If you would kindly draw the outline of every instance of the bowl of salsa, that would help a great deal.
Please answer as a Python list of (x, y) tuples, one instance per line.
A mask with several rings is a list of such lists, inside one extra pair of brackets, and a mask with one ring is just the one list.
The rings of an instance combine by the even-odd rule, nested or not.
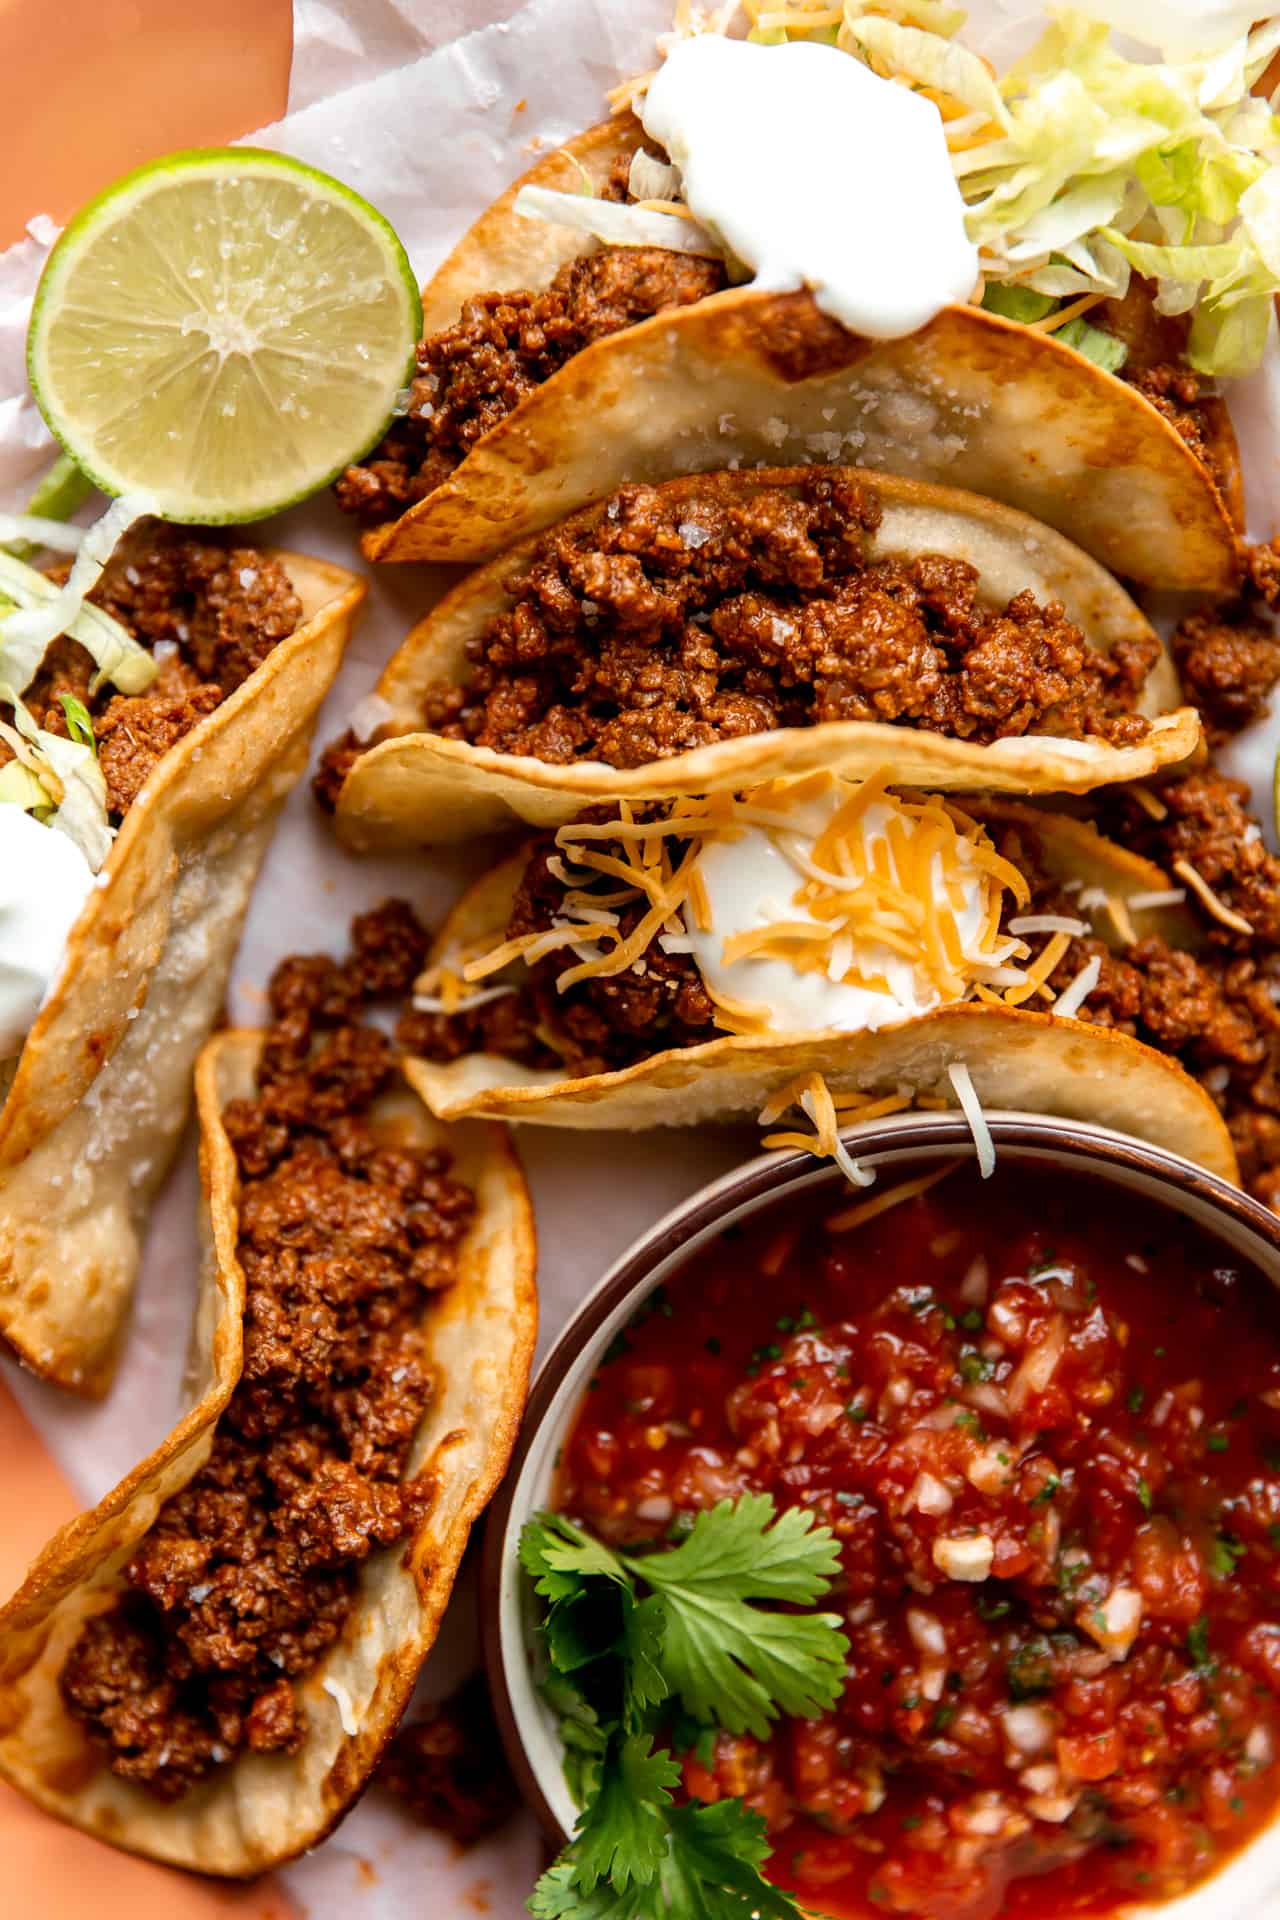
[[(935, 1920), (1048, 1920), (1157, 1911), (1186, 1920), (1272, 1914), (1280, 1900), (1280, 1218), (1177, 1157), (1087, 1125), (1010, 1117), (990, 1121), (997, 1164), (985, 1181), (963, 1121), (941, 1115), (897, 1115), (858, 1132), (858, 1162), (877, 1176), (862, 1192), (804, 1156), (766, 1156), (724, 1178), (663, 1220), (601, 1281), (547, 1358), (488, 1538), (489, 1664), (501, 1725), (528, 1799), (559, 1846), (638, 1724), (650, 1763), (665, 1765), (662, 1819), (745, 1820), (766, 1876), (808, 1912), (852, 1920), (893, 1913)], [(644, 1710), (644, 1605), (664, 1607), (671, 1639), (652, 1648), (661, 1703)], [(550, 1574), (535, 1535), (591, 1576)]]

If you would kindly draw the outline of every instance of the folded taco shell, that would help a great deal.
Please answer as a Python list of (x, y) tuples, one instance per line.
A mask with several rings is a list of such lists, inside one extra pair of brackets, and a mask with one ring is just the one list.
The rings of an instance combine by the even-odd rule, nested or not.
[(96, 1396), (109, 1386), (134, 1280), (143, 1223), (185, 1125), (194, 1059), (218, 1017), (248, 900), (280, 808), (305, 766), (315, 718), (336, 671), (366, 584), (350, 572), (304, 556), (277, 552), (303, 605), (303, 621), (233, 693), (163, 758), (132, 805), (69, 939), (62, 973), (29, 1033), (0, 1111), (0, 1334), (29, 1367), (62, 1386)]
[[(559, 766), (421, 732), (425, 696), (433, 684), (465, 684), (471, 672), (466, 643), (510, 604), (538, 544), (536, 536), (464, 578), (410, 633), (387, 665), (377, 688), (381, 723), (392, 735), (364, 753), (345, 780), (337, 806), (338, 832), (355, 849), (389, 849), (462, 839), (520, 822), (541, 827), (562, 824), (586, 807), (621, 798), (637, 801), (738, 788), (823, 767), (855, 778), (889, 764), (898, 783), (936, 790), (974, 787), (1013, 792), (1084, 792), (1103, 784), (1144, 777), (1193, 753), (1199, 741), (1199, 717), (1183, 706), (1173, 662), (1162, 651), (1144, 687), (1141, 709), (1155, 724), (1147, 740), (1130, 748), (1026, 734), (984, 746), (906, 725), (843, 721), (741, 736), (625, 770), (586, 760)], [(967, 560), (979, 569), (983, 601), (1002, 605), (1026, 587), (1042, 600), (1059, 600), (1092, 644), (1105, 651), (1151, 632), (1143, 614), (1106, 570), (1062, 536), (1008, 507), (973, 494), (885, 474), (859, 474), (881, 500), (882, 524), (866, 543), (873, 558), (933, 552)], [(667, 495), (739, 501), (764, 488), (799, 488), (807, 469), (767, 469), (709, 474), (667, 483)], [(567, 524), (591, 525), (606, 511), (597, 503)]]
[[(905, 1092), (958, 1105), (948, 1067), (965, 1064), (984, 1110), (1041, 1112), (1109, 1126), (1177, 1152), (1231, 1181), (1239, 1179), (1235, 1153), (1225, 1124), (1209, 1095), (1176, 1061), (1128, 1036), (1075, 1019), (969, 1001), (875, 1032), (759, 1036), (728, 1034), (693, 1047), (671, 1048), (614, 1072), (571, 1078), (479, 1052), (445, 1063), (410, 1058), (404, 1071), (433, 1112), (446, 1119), (481, 1115), (569, 1128), (634, 1130), (659, 1125), (689, 1125), (751, 1113), (801, 1075), (819, 1071), (835, 1095), (878, 1097)], [(1026, 836), (1053, 877), (1100, 888), (1123, 909), (1130, 896), (1168, 890), (1167, 877), (1151, 863), (1103, 839), (1086, 823), (1016, 805), (970, 803), (998, 837), (1002, 824)], [(522, 852), (501, 863), (464, 894), (438, 934), (431, 966), (502, 940), (527, 856)], [(1196, 943), (1189, 917), (1179, 909), (1133, 908), (1128, 915), (1137, 937), (1157, 933), (1182, 946)], [(1109, 915), (1099, 911), (1099, 932), (1111, 936)]]
[[(1144, 395), (1059, 340), (974, 306), (948, 306), (918, 333), (899, 340), (871, 340), (832, 327), (807, 293), (774, 295), (739, 286), (640, 323), (583, 349), (484, 437), (449, 478), (425, 499), (365, 536), (365, 552), (375, 560), (481, 561), (628, 480), (656, 480), (730, 464), (834, 459), (971, 489), (1027, 511), (1063, 532), (1119, 574), (1153, 585), (1217, 590), (1234, 581), (1243, 510), (1238, 451), (1223, 402), (1204, 402), (1213, 472)], [(586, 132), (540, 162), (478, 219), (423, 292), (426, 333), (452, 325), (464, 300), (486, 291), (545, 287), (561, 265), (593, 247), (583, 232), (516, 214), (514, 197), (525, 184), (582, 193), (585, 175), (597, 192), (618, 157), (633, 152), (643, 137), (635, 117), (626, 114)]]
[(400, 1718), (436, 1633), (473, 1523), (494, 1491), (509, 1457), (522, 1411), (536, 1330), (535, 1247), (531, 1209), (520, 1167), (501, 1128), (476, 1122), (446, 1132), (407, 1090), (383, 1098), (373, 1119), (392, 1140), (428, 1145), (447, 1139), (458, 1173), (476, 1192), (477, 1208), (453, 1285), (431, 1299), (426, 1312), (426, 1357), (436, 1385), (410, 1456), (409, 1473), (434, 1479), (437, 1497), (410, 1541), (376, 1553), (360, 1567), (357, 1598), (340, 1637), (298, 1687), (310, 1727), (296, 1755), (242, 1753), (173, 1804), (117, 1777), (63, 1708), (58, 1683), (61, 1667), (85, 1620), (118, 1598), (122, 1568), (165, 1500), (191, 1481), (208, 1456), (217, 1420), (238, 1382), (242, 1366), (245, 1278), (238, 1260), (238, 1169), (220, 1117), (228, 1101), (253, 1095), (261, 1036), (232, 1031), (209, 1043), (196, 1074), (207, 1246), (193, 1342), (193, 1406), (164, 1442), (94, 1509), (60, 1530), (35, 1563), (19, 1593), (0, 1611), (0, 1775), (48, 1811), (114, 1845), (192, 1870), (231, 1876), (254, 1875), (320, 1842), (357, 1797)]

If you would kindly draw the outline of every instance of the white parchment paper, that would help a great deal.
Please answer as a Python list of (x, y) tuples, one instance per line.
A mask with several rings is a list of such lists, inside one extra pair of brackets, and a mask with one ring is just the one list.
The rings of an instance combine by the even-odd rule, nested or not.
[[(289, 118), (251, 138), (335, 173), (367, 195), (393, 222), (424, 279), (474, 216), (548, 145), (604, 116), (606, 88), (652, 64), (655, 36), (670, 24), (665, 0), (388, 0), (297, 0)], [(587, 1290), (632, 1239), (678, 1200), (752, 1151), (750, 1134), (722, 1132), (605, 1136), (526, 1130), (519, 1137), (538, 1212), (543, 1350)], [(167, 1431), (178, 1413), (180, 1371), (191, 1316), (196, 1258), (194, 1145), (190, 1139), (154, 1214), (126, 1359), (111, 1397), (100, 1407), (72, 1403), (1, 1361), (7, 1379), (86, 1501), (97, 1499)], [(327, 1844), (281, 1876), (307, 1920), (394, 1920), (429, 1909), (435, 1920), (466, 1920), (480, 1912), (515, 1920), (540, 1865), (541, 1845), (528, 1816), (466, 1854), (405, 1818), (385, 1794), (372, 1792)], [(286, 952), (341, 949), (351, 914), (397, 891), (435, 920), (485, 854), (479, 848), (402, 860), (357, 861), (338, 850), (304, 785), (292, 798), (255, 895), (232, 985), (232, 1019), (256, 1023), (271, 966)], [(54, 232), (33, 206), (33, 236), (0, 256), (0, 508), (19, 508), (54, 451), (24, 383), (23, 350), (30, 299)], [(439, 573), (413, 567), (377, 569), (364, 615), (317, 731), (318, 746), (332, 738), (439, 585)], [(1239, 390), (1232, 404), (1244, 448), (1253, 534), (1264, 538), (1280, 525), (1280, 370), (1272, 363)], [(426, 1698), (450, 1692), (477, 1661), (475, 1567), (468, 1566), (423, 1681)], [(262, 538), (358, 567), (352, 526), (323, 498), (258, 528)], [(1018, 0), (978, 0), (969, 38), (1005, 57), (1026, 43), (1037, 11)], [(1280, 709), (1236, 749), (1237, 762), (1269, 797)]]

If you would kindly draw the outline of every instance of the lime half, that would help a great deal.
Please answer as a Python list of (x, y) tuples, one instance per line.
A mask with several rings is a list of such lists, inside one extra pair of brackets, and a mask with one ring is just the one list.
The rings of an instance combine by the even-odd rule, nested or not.
[(51, 430), (86, 474), (107, 493), (142, 492), (173, 521), (214, 523), (257, 519), (316, 492), (378, 441), (409, 378), (421, 322), (420, 298), (407, 256), (392, 228), (372, 206), (338, 181), (292, 159), (249, 147), (174, 154), (123, 177), (81, 211), (58, 240), (37, 290), (27, 345), (32, 390)]

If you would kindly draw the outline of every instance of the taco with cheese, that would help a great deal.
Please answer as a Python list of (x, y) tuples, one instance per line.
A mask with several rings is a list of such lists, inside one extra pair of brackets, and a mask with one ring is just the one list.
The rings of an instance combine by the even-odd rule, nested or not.
[[(183, 1131), (195, 1058), (217, 1018), (252, 886), (282, 803), (304, 768), (316, 714), (337, 669), (365, 585), (352, 573), (297, 554), (268, 551), (142, 521), (113, 552), (114, 528), (92, 528), (65, 586), (0, 552), (0, 1334), (27, 1365), (56, 1383), (90, 1395), (107, 1390), (129, 1304), (146, 1214)], [(91, 598), (73, 585), (92, 542), (100, 542)]]
[(53, 1538), (0, 1616), (0, 1775), (43, 1808), (107, 1842), (195, 1872), (249, 1877), (318, 1843), (358, 1797), (400, 1717), (439, 1625), (471, 1527), (502, 1476), (522, 1411), (536, 1327), (533, 1223), (523, 1176), (501, 1128), (480, 1122), (444, 1128), (402, 1082), (389, 1041), (357, 1021), (358, 1002), (423, 952), (406, 914), (391, 906), (367, 917), (356, 963), (286, 961), (272, 986), (276, 1023), (268, 1032), (230, 1031), (209, 1042), (197, 1071), (207, 1252), (195, 1320), (192, 1406), (167, 1439), (97, 1506)]
[(839, 467), (720, 472), (625, 489), (464, 578), (409, 635), (385, 670), (370, 709), (376, 730), (368, 752), (350, 733), (325, 754), (320, 794), (336, 802), (339, 833), (355, 847), (391, 847), (462, 838), (518, 821), (541, 827), (565, 823), (590, 804), (724, 791), (823, 766), (853, 776), (890, 763), (902, 782), (928, 787), (1081, 792), (1179, 762), (1196, 749), (1200, 722), (1181, 702), (1175, 670), (1140, 610), (1102, 567), (1051, 529), (991, 500), (910, 480)]
[[(1176, 123), (1179, 155), (1203, 148), (1206, 170), (1228, 137), (1240, 160), (1232, 197), (1265, 166), (1237, 104), (1271, 49), (1253, 48), (1208, 110), (1197, 105), (1198, 75), (1177, 73), (1168, 88), (1178, 107), (1149, 101), (1150, 70), (1114, 57), (1105, 74), (1085, 33), (997, 84), (974, 54), (849, 5), (835, 46), (752, 46), (711, 33), (677, 44), (628, 109), (543, 158), (474, 224), (423, 291), (425, 331), (406, 408), (382, 442), (338, 481), (338, 503), (365, 526), (365, 553), (381, 560), (481, 561), (621, 485), (732, 465), (845, 461), (989, 494), (1055, 527), (1124, 577), (1177, 588), (1228, 589), (1237, 575), (1242, 496), (1238, 448), (1212, 372), (1243, 370), (1266, 299), (1227, 311), (1268, 272), (1245, 220), (1217, 251), (1151, 244), (1172, 194), (1182, 232), (1190, 232), (1185, 175), (1154, 157)], [(1087, 107), (1067, 126), (1060, 69), (1075, 67)]]
[[(412, 1055), (406, 1072), (440, 1117), (480, 1115), (590, 1129), (692, 1123), (755, 1111), (767, 1122), (798, 1102), (818, 1130), (818, 1150), (845, 1157), (835, 1129), (915, 1102), (1048, 1112), (1134, 1132), (1234, 1179), (1236, 1159), (1223, 1121), (1205, 1090), (1172, 1059), (1109, 1023), (1112, 953), (1141, 937), (1194, 945), (1196, 930), (1161, 870), (1066, 816), (981, 796), (954, 800), (904, 790), (882, 773), (859, 780), (822, 773), (655, 807), (598, 809), (542, 837), (492, 871), (464, 896), (441, 931), (401, 1037)], [(813, 1145), (800, 1134), (782, 1134), (777, 1143)]]

